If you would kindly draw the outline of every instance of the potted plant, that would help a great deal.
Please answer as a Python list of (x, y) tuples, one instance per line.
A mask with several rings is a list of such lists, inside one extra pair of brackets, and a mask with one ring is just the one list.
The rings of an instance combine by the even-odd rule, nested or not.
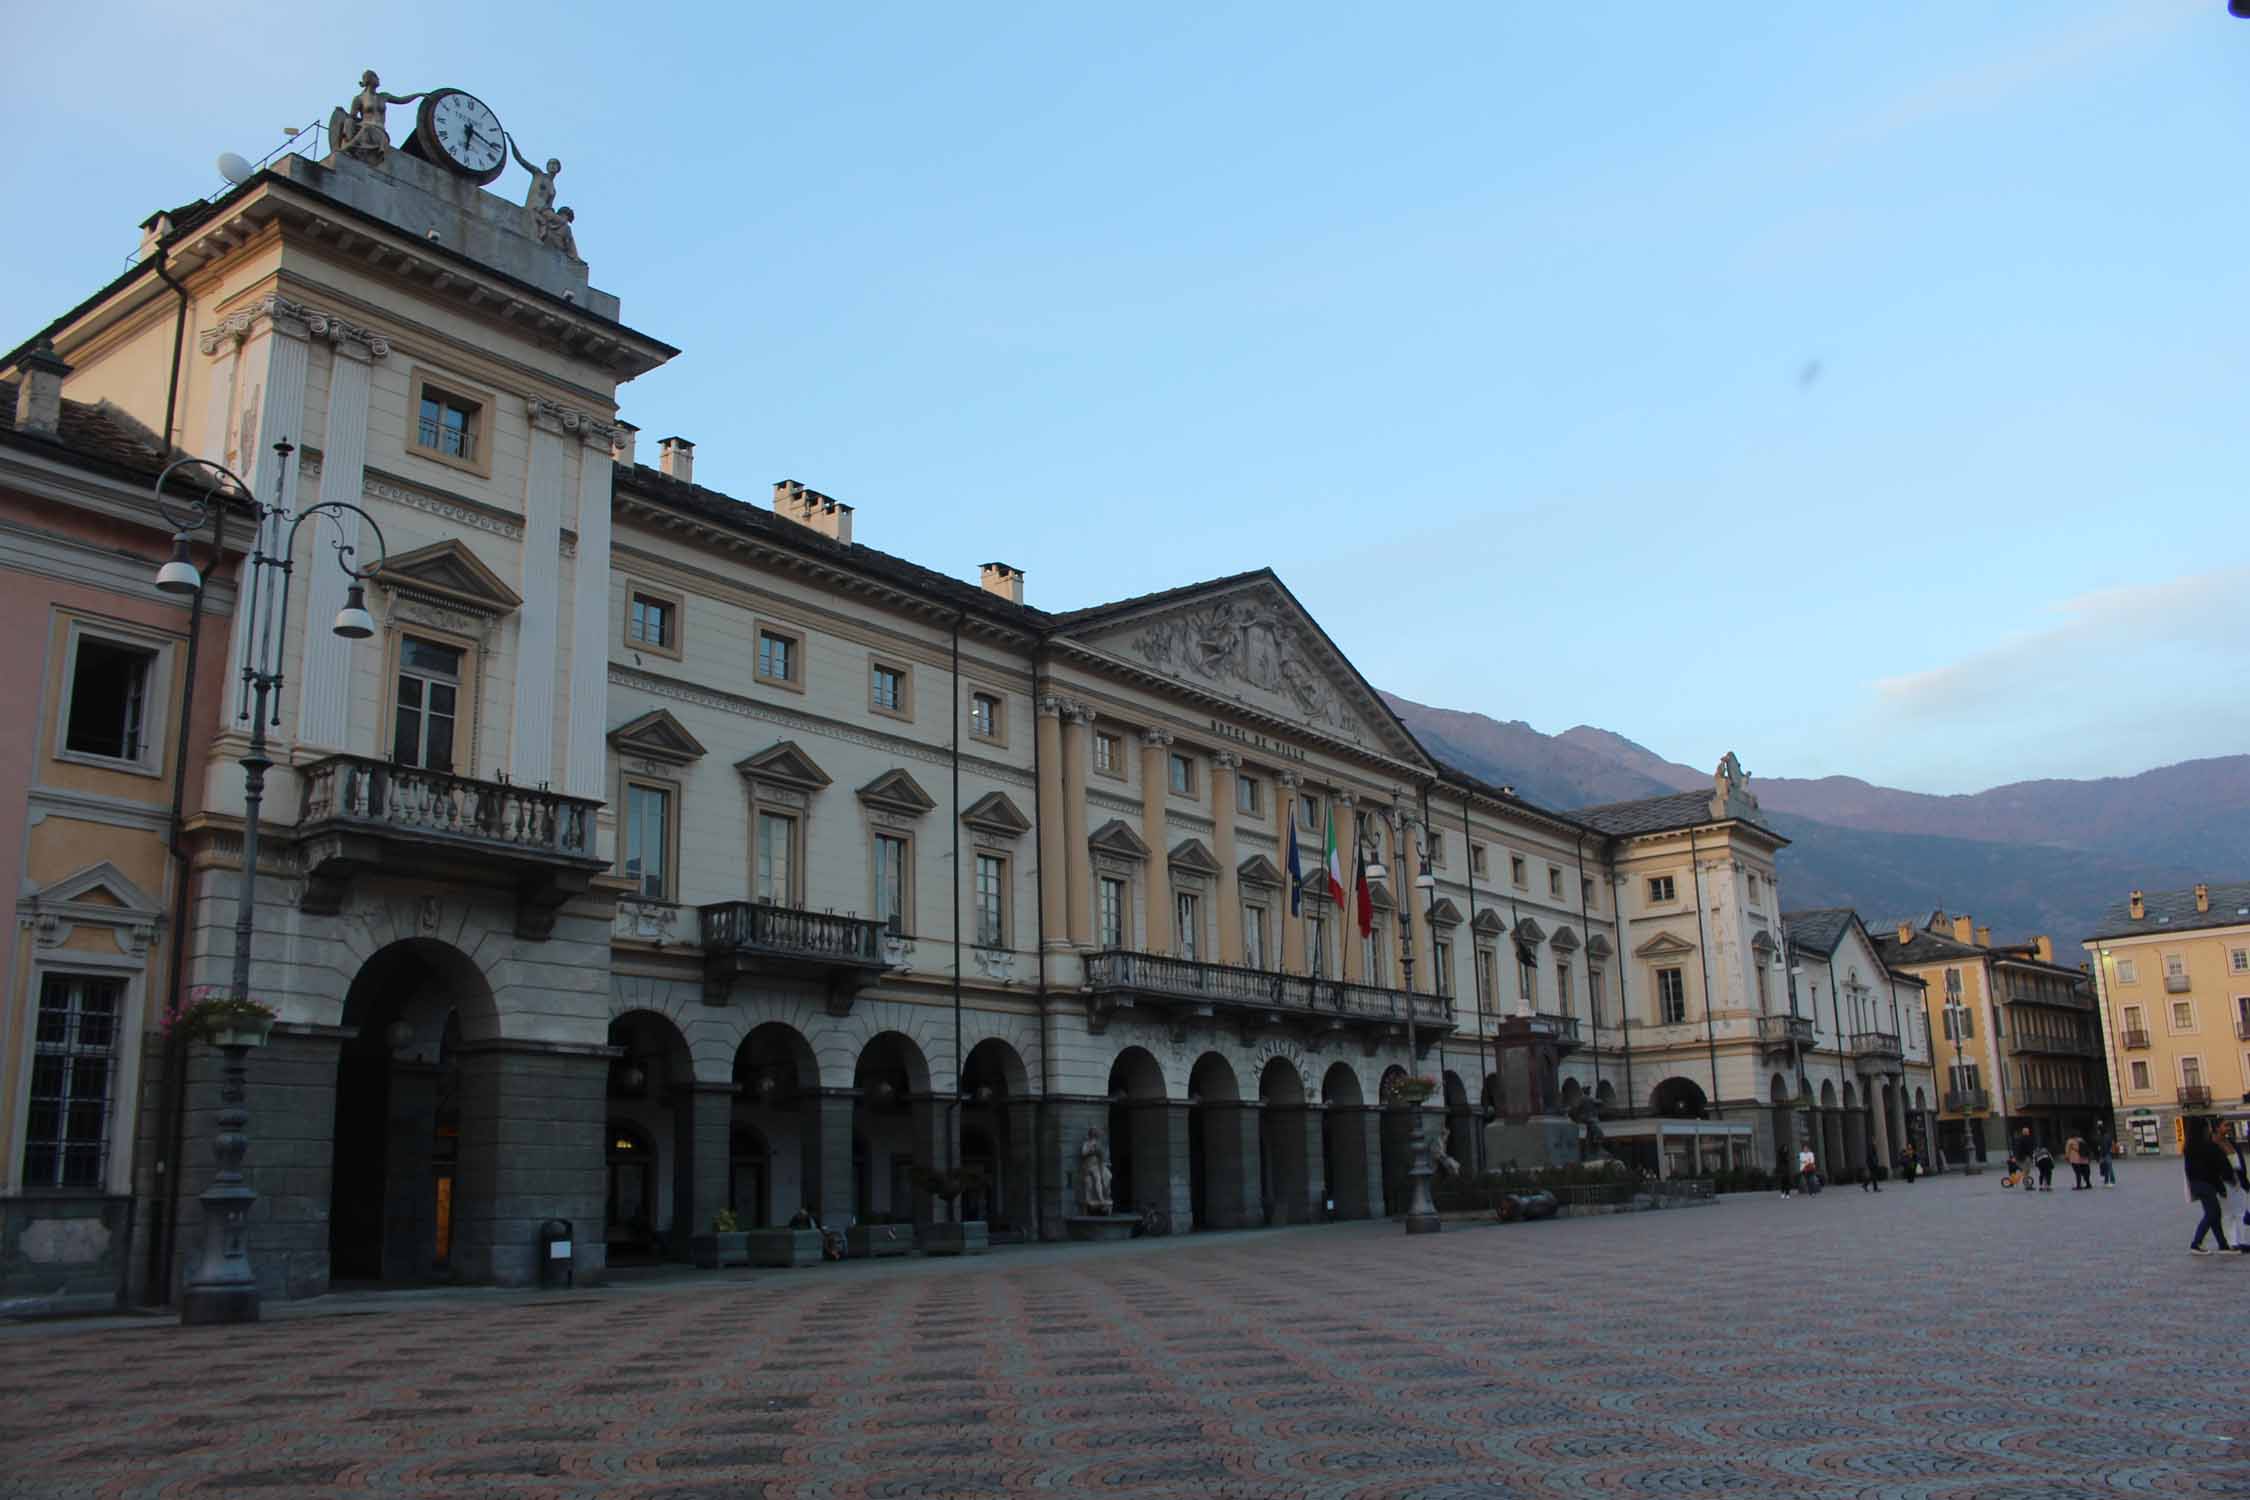
[(947, 1205), (947, 1218), (927, 1225), (922, 1246), (927, 1255), (959, 1255), (984, 1253), (989, 1247), (988, 1224), (983, 1220), (963, 1221), (958, 1218), (958, 1199), (985, 1186), (982, 1170), (972, 1167), (933, 1169), (917, 1165), (909, 1173), (916, 1186)]
[(692, 1236), (690, 1242), (691, 1256), (695, 1265), (707, 1269), (750, 1265), (749, 1234), (741, 1229), (736, 1215), (732, 1209), (722, 1209), (713, 1216), (711, 1232)]
[(1435, 1079), (1425, 1076), (1401, 1076), (1393, 1079), (1387, 1086), (1387, 1091), (1392, 1102), (1418, 1108), (1439, 1090), (1439, 1085)]
[(853, 1225), (846, 1234), (848, 1252), (851, 1258), (887, 1258), (907, 1255), (914, 1249), (914, 1236), (911, 1224), (899, 1224), (889, 1217), (877, 1215)]
[(278, 1014), (272, 1007), (259, 1000), (220, 995), (207, 986), (192, 991), (187, 1002), (168, 1012), (163, 1028), (167, 1034), (178, 1034), (222, 1048), (230, 1046), (256, 1047), (265, 1044)]

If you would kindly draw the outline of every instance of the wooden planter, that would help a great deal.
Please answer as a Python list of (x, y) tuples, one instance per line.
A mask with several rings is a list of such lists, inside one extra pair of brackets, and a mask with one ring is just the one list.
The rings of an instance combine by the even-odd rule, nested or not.
[(898, 1257), (910, 1254), (914, 1247), (913, 1228), (909, 1225), (858, 1225), (848, 1230), (846, 1236), (849, 1257), (853, 1259)]
[(748, 1243), (748, 1264), (758, 1267), (781, 1268), (819, 1264), (822, 1259), (821, 1233), (815, 1229), (776, 1228), (747, 1231), (744, 1236)]
[(690, 1242), (691, 1258), (696, 1266), (706, 1269), (747, 1266), (751, 1264), (749, 1244), (751, 1231), (693, 1235)]
[(959, 1222), (940, 1222), (927, 1225), (924, 1230), (923, 1252), (930, 1256), (981, 1254), (989, 1249), (988, 1226), (986, 1220)]

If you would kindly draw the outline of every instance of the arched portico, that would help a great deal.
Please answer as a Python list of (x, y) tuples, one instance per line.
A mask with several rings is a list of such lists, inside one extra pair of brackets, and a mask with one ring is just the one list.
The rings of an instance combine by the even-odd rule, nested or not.
[(1659, 1082), (1651, 1092), (1650, 1105), (1652, 1113), (1666, 1118), (1697, 1119), (1704, 1117), (1707, 1106), (1707, 1097), (1701, 1086), (1687, 1077), (1674, 1075)]
[(1112, 1198), (1117, 1212), (1159, 1213), (1183, 1233), (1190, 1225), (1194, 1215), (1186, 1170), (1189, 1155), (1190, 1111), (1167, 1099), (1160, 1065), (1146, 1049), (1132, 1045), (1116, 1055), (1108, 1080), (1108, 1138), (1112, 1168)]
[(1799, 1138), (1794, 1094), (1783, 1074), (1775, 1073), (1769, 1078), (1768, 1097), (1776, 1169), (1785, 1173), (1795, 1173)]
[(822, 1091), (814, 1052), (804, 1036), (786, 1023), (768, 1022), (752, 1028), (737, 1047), (732, 1066), (731, 1110), (728, 1121), (729, 1173), (720, 1190), (742, 1224), (752, 1227), (780, 1227), (803, 1208), (826, 1223), (832, 1206), (838, 1223), (850, 1207), (849, 1148), (853, 1099), (848, 1093)]
[(1338, 1218), (1370, 1218), (1381, 1204), (1382, 1186), (1379, 1170), (1381, 1154), (1380, 1112), (1368, 1107), (1358, 1075), (1348, 1063), (1340, 1062), (1331, 1065), (1321, 1082), (1324, 1196)]
[(1821, 1172), (1831, 1181), (1837, 1180), (1848, 1164), (1842, 1112), (1835, 1080), (1824, 1080), (1819, 1091), (1820, 1115), (1817, 1121), (1819, 1144), (1816, 1148)]
[(983, 1219), (995, 1233), (1027, 1232), (1032, 1225), (1034, 1196), (1033, 1103), (1028, 1097), (1028, 1071), (1013, 1047), (997, 1037), (977, 1043), (964, 1061), (961, 1081), (960, 1164), (973, 1170), (978, 1184), (962, 1196), (960, 1209), (963, 1220)]
[(915, 1185), (914, 1168), (940, 1169), (953, 1164), (942, 1133), (947, 1122), (942, 1104), (930, 1092), (930, 1069), (921, 1048), (902, 1032), (886, 1031), (871, 1037), (860, 1052), (854, 1069), (853, 1171), (852, 1218), (858, 1223), (913, 1223), (918, 1237), (934, 1217), (935, 1199)]
[(694, 1129), (693, 1070), (685, 1037), (668, 1016), (638, 1009), (616, 1016), (608, 1027), (607, 1042), (617, 1053), (608, 1071), (604, 1157), (608, 1176), (602, 1234), (610, 1263), (685, 1258), (688, 1237), (703, 1226), (694, 1225), (696, 1136)]
[(1380, 1158), (1383, 1213), (1387, 1218), (1405, 1213), (1410, 1196), (1409, 1172), (1412, 1158), (1412, 1133), (1416, 1125), (1415, 1112), (1397, 1097), (1396, 1087), (1410, 1076), (1404, 1068), (1395, 1064), (1385, 1069), (1379, 1084), (1381, 1117), (1380, 1138)]
[(1260, 1221), (1257, 1105), (1243, 1100), (1234, 1070), (1224, 1057), (1213, 1051), (1199, 1058), (1190, 1072), (1189, 1128), (1190, 1196), (1196, 1229), (1246, 1228)]
[(1259, 1077), (1260, 1109), (1258, 1113), (1260, 1184), (1264, 1223), (1289, 1224), (1312, 1222), (1316, 1217), (1318, 1187), (1312, 1177), (1321, 1159), (1318, 1115), (1308, 1108), (1302, 1077), (1294, 1061), (1279, 1056), (1268, 1060)]

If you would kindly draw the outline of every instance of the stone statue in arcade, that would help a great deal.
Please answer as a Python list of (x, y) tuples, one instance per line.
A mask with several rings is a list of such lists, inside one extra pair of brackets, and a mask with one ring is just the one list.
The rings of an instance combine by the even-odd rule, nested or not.
[(1450, 1152), (1451, 1128), (1440, 1129), (1437, 1141), (1432, 1152), (1434, 1165), (1441, 1176), (1447, 1178), (1458, 1177), (1461, 1173), (1460, 1163)]
[(1099, 1127), (1089, 1127), (1080, 1149), (1079, 1194), (1081, 1212), (1086, 1215), (1108, 1215), (1113, 1212), (1112, 1193), (1112, 1174)]
[(1582, 1128), (1581, 1160), (1591, 1162), (1603, 1159), (1608, 1155), (1602, 1146), (1606, 1138), (1600, 1124), (1600, 1103), (1592, 1093), (1582, 1094), (1569, 1113), (1569, 1117)]

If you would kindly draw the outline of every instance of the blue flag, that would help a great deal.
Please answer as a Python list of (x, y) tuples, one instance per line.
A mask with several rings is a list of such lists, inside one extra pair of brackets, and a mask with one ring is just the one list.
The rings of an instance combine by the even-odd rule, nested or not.
[(1301, 915), (1301, 886), (1303, 878), (1297, 835), (1296, 820), (1292, 815), (1290, 822), (1287, 856), (1287, 867), (1289, 883), (1289, 909), (1292, 916)]

